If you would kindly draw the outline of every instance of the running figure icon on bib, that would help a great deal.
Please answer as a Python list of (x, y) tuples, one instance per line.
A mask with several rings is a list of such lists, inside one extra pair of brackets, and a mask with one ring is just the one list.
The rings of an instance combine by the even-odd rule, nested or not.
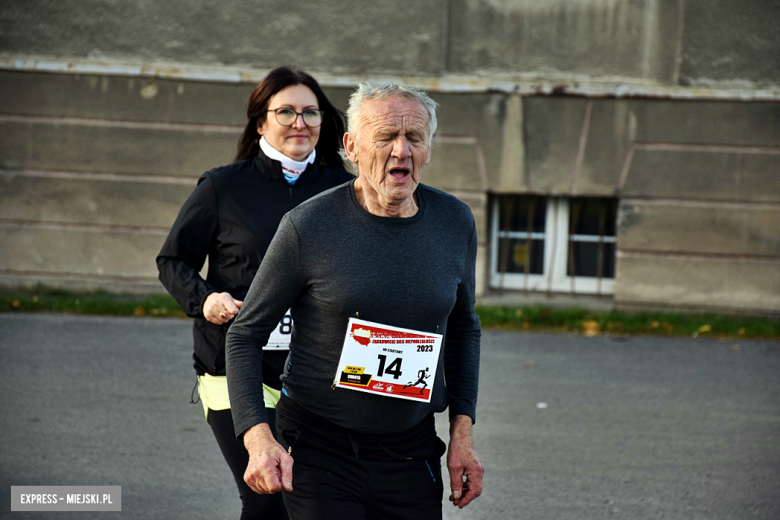
[(413, 383), (411, 381), (403, 387), (405, 389), (411, 387), (415, 387), (419, 384), (423, 384), (423, 388), (420, 391), (421, 396), (423, 393), (425, 388), (428, 386), (425, 380), (431, 377), (428, 373), (428, 369), (427, 367), (423, 370), (418, 370), (418, 380)]

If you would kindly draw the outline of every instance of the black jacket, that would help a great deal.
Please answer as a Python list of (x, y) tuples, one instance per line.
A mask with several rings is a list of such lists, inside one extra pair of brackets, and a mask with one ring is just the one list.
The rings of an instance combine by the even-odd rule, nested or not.
[[(304, 201), (321, 192), (351, 180), (353, 176), (347, 172), (315, 163), (310, 165), (292, 187), (284, 180), (280, 162), (269, 159), (261, 150), (256, 158), (213, 169), (201, 176), (195, 189), (183, 206), (156, 260), (161, 283), (193, 319), (194, 365), (198, 374), (225, 375), (225, 335), (230, 324), (214, 325), (204, 318), (201, 307), (211, 292), (228, 292), (236, 299), (243, 300), (283, 215)], [(263, 379), (270, 387), (281, 388), (279, 379), (287, 352), (268, 351), (264, 357), (269, 361), (263, 364)], [(199, 274), (208, 256), (208, 271), (205, 281)]]

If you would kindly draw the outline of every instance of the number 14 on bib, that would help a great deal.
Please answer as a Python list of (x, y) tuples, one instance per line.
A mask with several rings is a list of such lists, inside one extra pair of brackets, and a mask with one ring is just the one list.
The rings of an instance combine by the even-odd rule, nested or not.
[(388, 397), (418, 401), (429, 402), (432, 394), (443, 335), (389, 326), (354, 318), (350, 318), (342, 351), (334, 381), (335, 386), (347, 389), (371, 393)]

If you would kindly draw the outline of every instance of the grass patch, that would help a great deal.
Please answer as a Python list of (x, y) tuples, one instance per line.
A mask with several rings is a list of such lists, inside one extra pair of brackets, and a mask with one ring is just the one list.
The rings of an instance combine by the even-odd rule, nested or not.
[(594, 312), (581, 309), (554, 309), (543, 307), (501, 307), (477, 306), (476, 311), (484, 328), (496, 328), (510, 330), (522, 330), (572, 332), (594, 335), (605, 333), (706, 337), (763, 338), (780, 339), (780, 321), (761, 317), (750, 317), (710, 314), (685, 314), (653, 312), (628, 313), (615, 311), (607, 312)]
[(187, 317), (175, 299), (166, 294), (152, 295), (116, 294), (101, 290), (90, 292), (75, 292), (44, 288), (30, 289), (0, 290), (0, 312), (54, 312), (95, 315), (130, 316)]
[[(476, 312), (484, 329), (574, 333), (593, 335), (607, 333), (679, 336), (780, 339), (780, 321), (768, 318), (735, 316), (711, 314), (684, 314), (653, 312), (629, 313), (615, 311), (609, 312), (597, 312), (574, 308), (566, 309), (539, 307), (508, 307), (476, 306)], [(0, 312), (55, 312), (92, 315), (175, 317), (180, 318), (187, 317), (176, 301), (167, 294), (150, 295), (116, 294), (100, 290), (92, 292), (75, 292), (44, 288), (30, 289), (0, 290)]]

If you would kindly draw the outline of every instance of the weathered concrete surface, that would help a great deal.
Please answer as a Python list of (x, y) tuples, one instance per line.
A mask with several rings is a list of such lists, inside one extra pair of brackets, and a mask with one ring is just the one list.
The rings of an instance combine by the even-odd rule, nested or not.
[(523, 115), (527, 175), (533, 192), (595, 196), (616, 194), (618, 189), (623, 196), (664, 197), (752, 201), (777, 201), (780, 194), (780, 182), (774, 172), (780, 171), (780, 103), (750, 103), (652, 100), (591, 100), (562, 97), (525, 97)]
[(204, 2), (135, 0), (127, 3), (98, 0), (65, 1), (27, 0), (0, 4), (0, 55), (14, 59), (85, 60), (110, 64), (127, 63), (268, 68), (289, 63), (336, 75), (379, 77), (386, 75), (433, 78), (462, 76), (503, 79), (539, 78), (572, 86), (581, 81), (616, 81), (653, 86), (702, 85), (722, 89), (780, 86), (780, 70), (776, 58), (780, 50), (780, 8), (774, 0), (752, 1), (749, 6), (738, 0), (713, 0), (690, 2), (679, 0), (433, 0), (367, 3), (354, 0), (291, 4), (282, 0)]
[[(426, 181), (443, 189), (462, 186), (485, 192), (486, 186), (494, 187), (501, 184), (501, 164), (504, 153), (508, 151), (504, 141), (505, 125), (512, 124), (518, 127), (522, 125), (521, 115), (510, 108), (512, 103), (506, 94), (493, 93), (485, 94), (443, 94), (439, 93), (432, 96), (439, 104), (438, 113), (439, 127), (438, 134), (441, 138), (435, 146), (434, 151), (437, 161), (432, 160), (429, 167), (435, 169), (430, 176), (426, 173)], [(449, 157), (447, 153), (439, 153), (437, 147), (462, 145), (463, 160), (459, 157)], [(521, 141), (515, 140), (509, 144), (513, 153), (522, 150)], [(464, 159), (470, 173), (464, 175), (461, 166)]]
[[(119, 3), (91, 0), (60, 4), (41, 0), (4, 3), (0, 16), (4, 31), (0, 46), (7, 53), (64, 57), (88, 57), (106, 60), (168, 61), (193, 63), (273, 67), (282, 64), (296, 64), (308, 69), (358, 73), (377, 69), (405, 74), (440, 72), (442, 68), (444, 3), (438, 0), (406, 0), (384, 4), (374, 3), (367, 10), (365, 2), (353, 0), (334, 2), (297, 3), (292, 10), (288, 2), (265, 0), (258, 2), (231, 0), (217, 3), (174, 0), (162, 3), (146, 0)], [(403, 29), (403, 37), (399, 37), (399, 28)]]
[(749, 2), (737, 0), (684, 1), (685, 22), (682, 34), (680, 80), (682, 84), (712, 84), (718, 82), (741, 81), (762, 84), (777, 84), (780, 80), (780, 65), (778, 58), (780, 47), (780, 4), (773, 0), (756, 0)]
[(624, 160), (632, 140), (633, 129), (630, 116), (630, 102), (625, 100), (591, 100), (591, 107), (583, 121), (584, 143), (580, 144), (578, 151), (582, 158), (580, 163), (575, 163), (572, 167), (571, 194), (576, 195), (599, 196), (614, 196), (618, 185)]
[(203, 82), (144, 79), (134, 77), (63, 74), (25, 73), (0, 70), (0, 112), (4, 114), (104, 119), (111, 120), (244, 126), (246, 122), (246, 103), (254, 86), (249, 84), (224, 84)]
[(542, 75), (565, 74), (569, 75), (620, 76), (647, 79), (668, 84), (675, 83), (680, 30), (683, 22), (681, 0), (642, 0), (633, 2), (593, 0), (573, 2), (562, 0), (539, 2), (532, 0), (453, 0), (448, 63), (453, 72), (488, 74), (513, 72)]
[(692, 310), (725, 311), (777, 315), (780, 304), (780, 261), (777, 257), (763, 258), (747, 258), (728, 256), (696, 256), (688, 254), (665, 255), (627, 252), (619, 251), (617, 255), (617, 268), (615, 286), (615, 303), (618, 308), (645, 307), (668, 310), (678, 308)]
[(531, 191), (538, 193), (567, 193), (571, 190), (572, 170), (576, 162), (585, 117), (587, 112), (588, 100), (575, 98), (551, 97), (528, 97), (523, 100), (523, 115), (526, 167)]
[[(474, 433), (476, 447), (486, 468), (484, 495), (462, 512), (444, 503), (445, 520), (529, 519), (576, 520), (615, 517), (635, 520), (748, 518), (773, 520), (780, 516), (780, 491), (776, 485), (780, 464), (780, 346), (776, 342), (681, 338), (607, 337), (485, 332), (483, 338), (480, 396)], [(239, 502), (232, 479), (198, 405), (188, 405), (194, 380), (191, 364), (191, 333), (189, 320), (171, 320), (0, 314), (0, 393), (5, 404), (0, 419), (0, 485), (0, 515), (9, 516), (11, 485), (122, 485), (123, 512), (78, 513), (78, 519), (203, 519), (239, 517)], [(71, 519), (74, 513), (10, 513), (19, 519)], [(447, 439), (446, 416), (439, 415), (436, 429)]]
[[(483, 152), (478, 141), (471, 138), (452, 138), (440, 137), (433, 150), (429, 166), (425, 168), (423, 182), (441, 189), (449, 191), (460, 191), (485, 192), (488, 186), (488, 181)], [(453, 168), (457, 164), (457, 169)]]
[(94, 273), (88, 275), (72, 274), (60, 272), (51, 273), (28, 271), (15, 269), (0, 271), (0, 286), (13, 288), (24, 287), (36, 287), (40, 286), (71, 291), (90, 291), (103, 290), (114, 293), (143, 295), (158, 294), (164, 290), (157, 278), (124, 278), (117, 276), (98, 275)]
[(150, 174), (197, 177), (212, 166), (231, 163), (242, 128), (203, 128), (194, 125), (174, 128), (140, 124), (108, 123), (50, 119), (42, 120), (0, 119), (0, 133), (8, 137), (0, 142), (0, 168), (16, 170), (20, 169), (33, 170), (74, 171), (99, 173)]
[(117, 277), (142, 281), (154, 280), (158, 277), (154, 258), (161, 248), (167, 232), (163, 230), (140, 232), (133, 230), (111, 230), (81, 226), (70, 227), (48, 224), (0, 223), (0, 271), (33, 274), (95, 276)]
[(671, 143), (695, 145), (711, 145), (761, 147), (780, 147), (780, 103), (772, 102), (677, 101), (665, 100), (631, 100), (629, 117), (631, 118), (632, 140), (639, 142)]
[(579, 196), (614, 196), (617, 191), (624, 162), (636, 130), (630, 119), (631, 100), (592, 100), (562, 97), (526, 97), (524, 101), (524, 129), (527, 175), (532, 192)]
[(777, 202), (780, 198), (780, 178), (777, 174), (780, 169), (780, 149), (765, 151), (736, 150), (732, 149), (720, 150), (716, 148), (703, 150), (690, 147), (647, 146), (636, 150), (627, 173), (623, 194), (628, 197), (639, 196), (658, 198), (680, 198), (694, 200)]
[(629, 199), (621, 201), (619, 219), (619, 242), (621, 250), (627, 251), (662, 252), (767, 256), (780, 257), (780, 235), (777, 230), (780, 219), (780, 206), (709, 203), (695, 203), (675, 201), (646, 201)]
[(66, 173), (33, 175), (17, 172), (0, 170), (0, 219), (56, 223), (87, 224), (132, 227), (155, 227), (166, 230), (170, 228), (183, 202), (195, 186), (196, 180), (182, 179), (182, 183), (172, 184), (155, 183), (143, 178), (133, 183), (133, 178), (112, 176), (93, 178), (82, 176), (70, 176)]

